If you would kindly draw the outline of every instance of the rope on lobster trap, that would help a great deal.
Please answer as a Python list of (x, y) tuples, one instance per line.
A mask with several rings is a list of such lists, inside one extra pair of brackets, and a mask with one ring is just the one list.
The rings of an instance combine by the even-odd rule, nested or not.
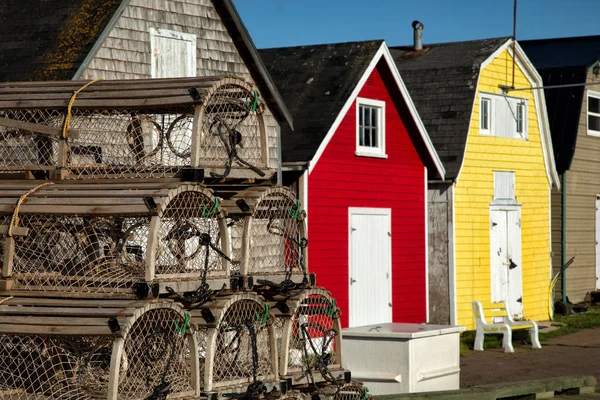
[[(320, 373), (323, 378), (328, 382), (336, 386), (336, 395), (342, 388), (329, 369), (331, 362), (331, 354), (328, 350), (338, 333), (337, 329), (325, 329), (319, 324), (309, 322), (300, 325), (300, 329), (305, 340), (309, 345), (314, 355), (312, 363), (306, 344), (302, 346), (306, 368), (300, 379), (307, 377), (308, 382), (314, 387), (317, 392), (321, 392), (316, 383), (313, 372), (315, 370)], [(309, 326), (313, 329), (318, 329), (323, 333), (322, 338), (322, 342), (320, 352), (318, 350), (309, 331)], [(331, 310), (324, 310), (330, 317), (335, 318), (339, 317), (339, 311), (335, 304), (335, 299), (331, 304)], [(314, 325), (318, 325), (316, 328)]]
[[(164, 357), (169, 349), (170, 349), (168, 358), (161, 375), (161, 379), (159, 384), (155, 386), (152, 392), (145, 400), (166, 400), (168, 396), (172, 391), (171, 383), (166, 380), (167, 374), (171, 367), (175, 354), (176, 345), (172, 343), (164, 343), (165, 350), (159, 352), (159, 353), (155, 358), (149, 357), (151, 361), (159, 361)], [(189, 327), (189, 319), (190, 317), (188, 312), (184, 312), (184, 320), (181, 327), (175, 321), (175, 331), (180, 335), (185, 335), (185, 334)], [(154, 338), (164, 339), (166, 336), (166, 332), (165, 328), (157, 328), (153, 334)], [(147, 386), (150, 386), (151, 374), (150, 366), (147, 366), (146, 377), (146, 382)]]
[[(275, 398), (280, 398), (271, 396), (276, 396), (274, 388), (273, 393), (268, 393), (267, 389), (264, 383), (258, 379), (258, 371), (259, 367), (257, 341), (256, 331), (254, 327), (254, 320), (247, 318), (242, 325), (238, 325), (234, 328), (238, 331), (234, 339), (239, 337), (240, 329), (247, 329), (250, 339), (252, 362), (252, 383), (247, 388), (245, 393), (230, 393), (224, 394), (224, 397), (233, 400), (253, 400)], [(267, 322), (269, 309), (267, 304), (265, 304), (265, 313), (261, 316), (257, 313), (256, 317), (262, 325)]]
[[(176, 300), (181, 302), (190, 310), (197, 308), (210, 301), (222, 291), (225, 287), (218, 291), (213, 291), (207, 283), (207, 279), (209, 267), (210, 248), (221, 257), (232, 263), (232, 260), (213, 243), (209, 233), (204, 232), (199, 234), (199, 244), (206, 248), (205, 254), (204, 267), (201, 278), (201, 283), (196, 291), (182, 295), (178, 293), (169, 286), (166, 287), (167, 292)], [(206, 213), (205, 209), (202, 213)], [(213, 211), (208, 215), (212, 215)]]
[(97, 82), (102, 81), (102, 79), (100, 78), (91, 81), (87, 83), (80, 88), (74, 91), (71, 97), (67, 107), (67, 113), (63, 125), (62, 135), (62, 139), (66, 139), (72, 116), (72, 108), (78, 94), (89, 86)]
[(12, 231), (13, 227), (18, 227), (19, 219), (18, 215), (19, 213), (20, 207), (27, 197), (43, 187), (54, 184), (53, 182), (45, 182), (31, 189), (27, 192), (24, 195), (20, 196), (12, 215), (11, 222), (8, 229), (7, 235), (10, 237), (12, 236)]
[[(267, 174), (263, 171), (249, 162), (241, 158), (238, 152), (238, 147), (243, 149), (243, 135), (237, 130), (237, 126), (241, 124), (248, 116), (252, 112), (256, 110), (258, 102), (258, 92), (254, 90), (254, 97), (252, 105), (240, 100), (236, 101), (230, 100), (230, 102), (239, 106), (242, 110), (240, 117), (236, 118), (238, 121), (229, 125), (221, 116), (217, 115), (211, 125), (209, 130), (214, 136), (218, 136), (221, 141), (223, 146), (227, 152), (228, 159), (223, 173), (219, 174), (212, 172), (210, 173), (211, 177), (221, 179), (225, 178), (230, 174), (232, 166), (234, 162), (250, 169), (258, 175), (263, 177)], [(216, 127), (215, 132), (213, 129)]]

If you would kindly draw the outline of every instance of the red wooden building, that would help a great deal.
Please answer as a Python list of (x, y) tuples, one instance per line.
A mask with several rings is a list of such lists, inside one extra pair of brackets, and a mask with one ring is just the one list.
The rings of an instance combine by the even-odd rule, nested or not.
[(317, 284), (331, 291), (342, 311), (342, 323), (345, 327), (387, 322), (426, 322), (428, 318), (427, 267), (427, 176), (443, 180), (445, 172), (396, 68), (384, 41), (369, 41), (328, 45), (294, 47), (261, 50), (260, 54), (295, 121), (295, 131), (283, 126), (281, 134), (284, 182), (296, 186), (303, 205), (308, 210), (309, 268), (317, 277)]

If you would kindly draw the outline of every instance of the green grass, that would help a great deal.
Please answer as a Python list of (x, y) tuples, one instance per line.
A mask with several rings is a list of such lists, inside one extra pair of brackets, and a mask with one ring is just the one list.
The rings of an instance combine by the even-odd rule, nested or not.
[[(542, 341), (567, 334), (573, 333), (583, 329), (598, 327), (600, 326), (600, 306), (594, 306), (584, 313), (574, 314), (562, 317), (560, 316), (555, 317), (552, 325), (557, 326), (558, 329), (548, 332), (539, 332), (539, 340)], [(475, 338), (475, 331), (466, 331), (461, 334), (460, 351), (460, 356), (466, 356), (472, 351)], [(496, 349), (502, 347), (502, 335), (488, 335), (485, 336), (484, 345), (484, 349)], [(528, 336), (526, 340), (530, 344)]]

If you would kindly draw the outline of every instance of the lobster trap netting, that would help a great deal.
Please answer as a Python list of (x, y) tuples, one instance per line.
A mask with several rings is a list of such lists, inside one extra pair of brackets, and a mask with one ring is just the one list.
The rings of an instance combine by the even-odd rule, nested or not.
[(182, 333), (183, 319), (179, 313), (171, 309), (154, 309), (143, 314), (128, 332), (120, 359), (114, 359), (114, 348), (117, 344), (114, 336), (71, 335), (66, 336), (28, 335), (25, 329), (22, 335), (0, 335), (0, 398), (19, 400), (58, 399), (65, 400), (82, 400), (108, 398), (111, 387), (111, 369), (118, 369), (118, 397), (125, 399), (146, 399), (160, 388), (169, 393), (192, 392), (192, 377), (189, 359), (189, 335)]
[(91, 177), (95, 178), (129, 176), (144, 176), (159, 177), (173, 175), (184, 167), (190, 165), (193, 117), (193, 106), (186, 111), (179, 109), (166, 109), (159, 113), (148, 114), (138, 110), (121, 110), (117, 111), (97, 110), (75, 110), (72, 115), (70, 127), (78, 135), (68, 140), (67, 165), (71, 172), (72, 178)]
[[(26, 214), (19, 217), (19, 226), (30, 229), (28, 236), (14, 236), (14, 253), (11, 279), (14, 279), (14, 289), (60, 291), (70, 292), (117, 291), (130, 289), (134, 283), (144, 279), (145, 273), (145, 264), (144, 255), (147, 244), (149, 217), (108, 217), (75, 215), (67, 216), (40, 214)], [(4, 215), (6, 225), (10, 220), (9, 216)], [(7, 240), (5, 235), (1, 238)]]
[(251, 275), (285, 275), (288, 279), (293, 274), (302, 274), (306, 277), (307, 273), (306, 258), (306, 250), (308, 243), (304, 226), (305, 213), (301, 208), (300, 203), (295, 197), (293, 193), (283, 188), (274, 188), (267, 191), (256, 203), (252, 217), (249, 242), (249, 263), (247, 273)]
[(120, 363), (119, 383), (118, 388), (118, 399), (147, 399), (150, 395), (184, 393), (193, 393), (192, 379), (195, 373), (192, 369), (190, 339), (190, 335), (187, 324), (188, 320), (175, 310), (158, 308), (145, 312), (133, 325), (127, 334)]
[(233, 83), (221, 85), (213, 92), (205, 103), (198, 156), (201, 166), (223, 169), (221, 173), (211, 172), (211, 176), (215, 178), (223, 178), (228, 176), (233, 168), (250, 169), (260, 176), (265, 176), (263, 169), (267, 168), (266, 155), (268, 151), (263, 116), (264, 108), (256, 90), (253, 91), (246, 87)]
[(332, 400), (369, 400), (373, 397), (368, 393), (368, 389), (359, 382), (353, 381), (336, 389), (335, 394), (326, 397)]
[(228, 218), (227, 223), (229, 238), (230, 245), (231, 263), (230, 270), (232, 274), (241, 274), (241, 265), (243, 253), (243, 245), (244, 223), (244, 219)]
[[(264, 119), (264, 105), (255, 89), (242, 80), (229, 77), (210, 77), (189, 79), (160, 79), (127, 81), (96, 81), (88, 82), (18, 83), (0, 85), (3, 102), (0, 112), (0, 171), (60, 171), (59, 178), (163, 177), (175, 175), (185, 167), (217, 169), (222, 173), (211, 172), (213, 177), (223, 178), (229, 175), (232, 168), (253, 170), (256, 175), (265, 176), (268, 160), (268, 150)], [(31, 105), (28, 109), (23, 107), (24, 99)]]
[[(203, 388), (211, 390), (218, 388), (232, 387), (259, 381), (267, 381), (276, 379), (276, 367), (273, 363), (276, 350), (272, 345), (272, 340), (270, 326), (271, 322), (267, 307), (261, 302), (256, 299), (240, 299), (233, 302), (224, 310), (217, 327), (203, 330), (200, 325), (197, 334), (197, 340), (199, 344), (199, 355), (201, 368), (208, 368), (208, 363), (212, 363), (210, 382), (203, 381)], [(210, 342), (207, 337), (214, 328), (214, 342)], [(204, 346), (212, 346), (211, 352)], [(210, 353), (212, 357), (206, 356)]]
[(226, 277), (228, 273), (224, 260), (230, 260), (227, 249), (223, 251), (221, 243), (221, 229), (219, 220), (222, 216), (218, 199), (201, 191), (187, 191), (178, 194), (171, 200), (162, 214), (158, 231), (158, 250), (155, 257), (155, 272), (158, 278), (175, 274), (183, 277), (187, 274), (194, 277), (201, 277), (204, 281), (208, 278)]
[(305, 394), (295, 390), (288, 390), (285, 394), (280, 397), (280, 400), (310, 400), (310, 395)]
[(290, 308), (293, 312), (292, 317), (285, 321), (289, 326), (285, 331), (289, 336), (289, 347), (281, 349), (282, 354), (281, 358), (286, 367), (281, 369), (284, 375), (293, 376), (300, 381), (304, 379), (309, 383), (324, 381), (335, 382), (340, 379), (339, 343), (341, 328), (339, 319), (340, 311), (336, 304), (335, 300), (331, 298), (327, 292), (321, 289), (308, 289), (294, 300)]
[(30, 400), (43, 398), (54, 399), (89, 399), (107, 397), (113, 339), (109, 337), (65, 336), (30, 336), (0, 335), (0, 399)]
[[(69, 171), (67, 178), (93, 177), (97, 178), (150, 176), (155, 177), (171, 176), (190, 164), (193, 116), (193, 107), (189, 107), (187, 111), (180, 109), (165, 109), (158, 113), (149, 114), (142, 110), (106, 110), (102, 109), (90, 110), (72, 110), (69, 128), (66, 132), (63, 140), (62, 128), (66, 117), (66, 110), (16, 110), (0, 111), (0, 118), (4, 118), (38, 125), (30, 129), (43, 131), (47, 128), (54, 128), (55, 132), (51, 134), (4, 126), (0, 121), (0, 170), (53, 170), (59, 168)], [(64, 156), (59, 145), (61, 142), (65, 145)]]

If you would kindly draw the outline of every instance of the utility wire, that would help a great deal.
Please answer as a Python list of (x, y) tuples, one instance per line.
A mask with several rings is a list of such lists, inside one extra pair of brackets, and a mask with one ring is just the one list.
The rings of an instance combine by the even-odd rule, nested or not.
[(498, 86), (503, 89), (507, 93), (511, 91), (525, 91), (538, 90), (557, 89), (573, 87), (591, 86), (596, 85), (600, 85), (600, 82), (590, 82), (586, 83), (577, 83), (573, 84), (555, 85), (543, 86), (523, 88), (515, 88), (507, 87), (503, 85)]

